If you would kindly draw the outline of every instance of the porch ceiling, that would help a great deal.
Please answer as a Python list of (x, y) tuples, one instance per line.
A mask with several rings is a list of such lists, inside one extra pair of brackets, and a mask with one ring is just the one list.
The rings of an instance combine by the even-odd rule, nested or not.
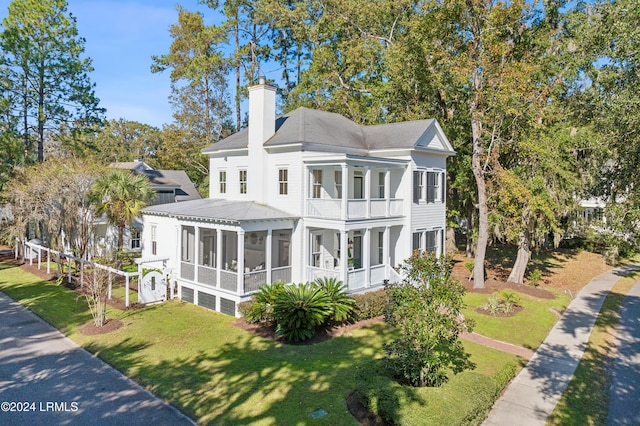
[(202, 199), (197, 200), (151, 206), (143, 209), (143, 214), (147, 214), (160, 215), (179, 218), (196, 219), (217, 222), (238, 223), (254, 221), (290, 219), (297, 219), (297, 217), (290, 214), (267, 205), (249, 201), (238, 201), (219, 199)]

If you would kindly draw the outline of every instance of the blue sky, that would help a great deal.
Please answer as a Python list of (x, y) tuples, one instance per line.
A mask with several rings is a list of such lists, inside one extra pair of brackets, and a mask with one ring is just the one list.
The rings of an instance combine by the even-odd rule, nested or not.
[[(157, 74), (150, 73), (151, 56), (168, 53), (171, 40), (168, 30), (170, 25), (177, 22), (176, 0), (68, 0), (68, 10), (76, 19), (79, 35), (86, 39), (85, 56), (92, 58), (94, 70), (90, 78), (96, 85), (96, 94), (100, 100), (101, 106), (107, 109), (107, 119), (123, 118), (160, 127), (164, 124), (172, 121), (170, 106), (168, 100), (170, 90), (169, 71)], [(186, 9), (192, 11), (199, 10), (205, 14), (205, 22), (210, 23), (214, 12), (201, 5), (195, 0), (182, 0), (178, 2)], [(6, 17), (9, 2), (0, 1), (0, 21)]]

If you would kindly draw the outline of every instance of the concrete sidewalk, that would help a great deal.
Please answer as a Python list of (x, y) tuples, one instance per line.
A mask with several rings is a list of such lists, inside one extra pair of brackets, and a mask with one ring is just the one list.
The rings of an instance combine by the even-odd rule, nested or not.
[(607, 420), (607, 425), (640, 425), (640, 281), (637, 281), (625, 298), (620, 313), (620, 321), (617, 328), (617, 350), (613, 364), (612, 384), (610, 390), (609, 408)]
[(524, 426), (545, 424), (567, 386), (584, 352), (592, 329), (601, 307), (608, 293), (617, 280), (631, 271), (640, 269), (640, 265), (633, 265), (628, 267), (620, 268), (604, 273), (594, 278), (576, 296), (527, 365), (513, 381), (496, 403), (483, 424), (488, 425), (517, 425)]
[(177, 410), (159, 399), (122, 374), (81, 348), (43, 320), (0, 292), (0, 424), (7, 425), (59, 424), (110, 425), (152, 424), (157, 425), (194, 425), (192, 421)]

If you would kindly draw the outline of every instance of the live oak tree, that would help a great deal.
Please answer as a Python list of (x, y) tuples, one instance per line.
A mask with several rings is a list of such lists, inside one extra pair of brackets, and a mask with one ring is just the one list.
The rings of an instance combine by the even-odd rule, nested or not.
[(585, 122), (593, 123), (596, 137), (600, 137), (606, 145), (600, 157), (600, 163), (591, 168), (592, 183), (590, 194), (602, 197), (609, 202), (606, 213), (608, 226), (613, 227), (619, 234), (632, 235), (637, 234), (637, 224), (640, 217), (640, 178), (637, 171), (640, 160), (640, 88), (640, 38), (637, 33), (640, 26), (640, 4), (632, 0), (618, 0), (613, 2), (599, 2), (583, 5), (585, 18), (579, 27), (582, 37), (581, 44), (595, 59), (585, 73), (591, 84), (577, 96), (576, 114)]
[(7, 73), (4, 81), (5, 89), (11, 92), (11, 114), (19, 119), (19, 130), (23, 140), (25, 155), (43, 162), (46, 133), (54, 133), (64, 126), (74, 129), (81, 129), (100, 121), (104, 112), (98, 105), (99, 101), (94, 95), (94, 86), (88, 77), (92, 69), (90, 58), (81, 58), (84, 51), (84, 39), (78, 36), (75, 19), (67, 10), (67, 2), (63, 0), (14, 0), (10, 3), (7, 17), (3, 20), (0, 35), (0, 45), (2, 49), (0, 60)]
[(88, 195), (94, 182), (103, 170), (103, 166), (86, 159), (51, 159), (31, 166), (19, 168), (8, 186), (6, 193), (7, 201), (11, 204), (13, 220), (9, 228), (10, 238), (24, 238), (28, 234), (28, 228), (32, 226), (32, 231), (51, 247), (63, 251), (71, 250), (79, 257), (85, 258), (93, 235), (93, 208)]

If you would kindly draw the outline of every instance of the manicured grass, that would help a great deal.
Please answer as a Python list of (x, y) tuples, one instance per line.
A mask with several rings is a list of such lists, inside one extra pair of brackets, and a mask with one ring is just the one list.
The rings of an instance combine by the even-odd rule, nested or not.
[(640, 277), (640, 273), (633, 273), (617, 281), (604, 302), (591, 334), (583, 356), (567, 388), (549, 419), (549, 424), (601, 425), (606, 423), (609, 398), (610, 374), (610, 353), (615, 347), (614, 331), (620, 318), (618, 314), (626, 294)]
[[(190, 304), (174, 301), (134, 311), (109, 310), (110, 318), (120, 318), (126, 326), (112, 333), (99, 336), (83, 336), (77, 332), (77, 327), (90, 319), (86, 303), (71, 291), (39, 279), (11, 265), (0, 264), (0, 290), (24, 304), (82, 345), (191, 417), (201, 424), (281, 424), (356, 425), (345, 404), (345, 399), (355, 388), (355, 373), (362, 363), (382, 355), (382, 345), (391, 335), (385, 323), (375, 324), (355, 331), (349, 336), (340, 337), (314, 345), (285, 345), (254, 336), (232, 325), (235, 319)], [(471, 360), (477, 364), (476, 372), (490, 376), (517, 357), (465, 341), (465, 346), (472, 356)], [(316, 420), (309, 415), (319, 408), (329, 413)]]
[(475, 310), (485, 304), (490, 295), (475, 293), (467, 293), (464, 300), (468, 307), (463, 311), (466, 317), (475, 320), (476, 324), (474, 331), (485, 336), (535, 350), (544, 340), (559, 317), (559, 313), (566, 309), (570, 301), (569, 295), (558, 291), (556, 299), (542, 299), (515, 292), (520, 300), (519, 304), (523, 306), (523, 310), (510, 317), (503, 317), (486, 315)]

